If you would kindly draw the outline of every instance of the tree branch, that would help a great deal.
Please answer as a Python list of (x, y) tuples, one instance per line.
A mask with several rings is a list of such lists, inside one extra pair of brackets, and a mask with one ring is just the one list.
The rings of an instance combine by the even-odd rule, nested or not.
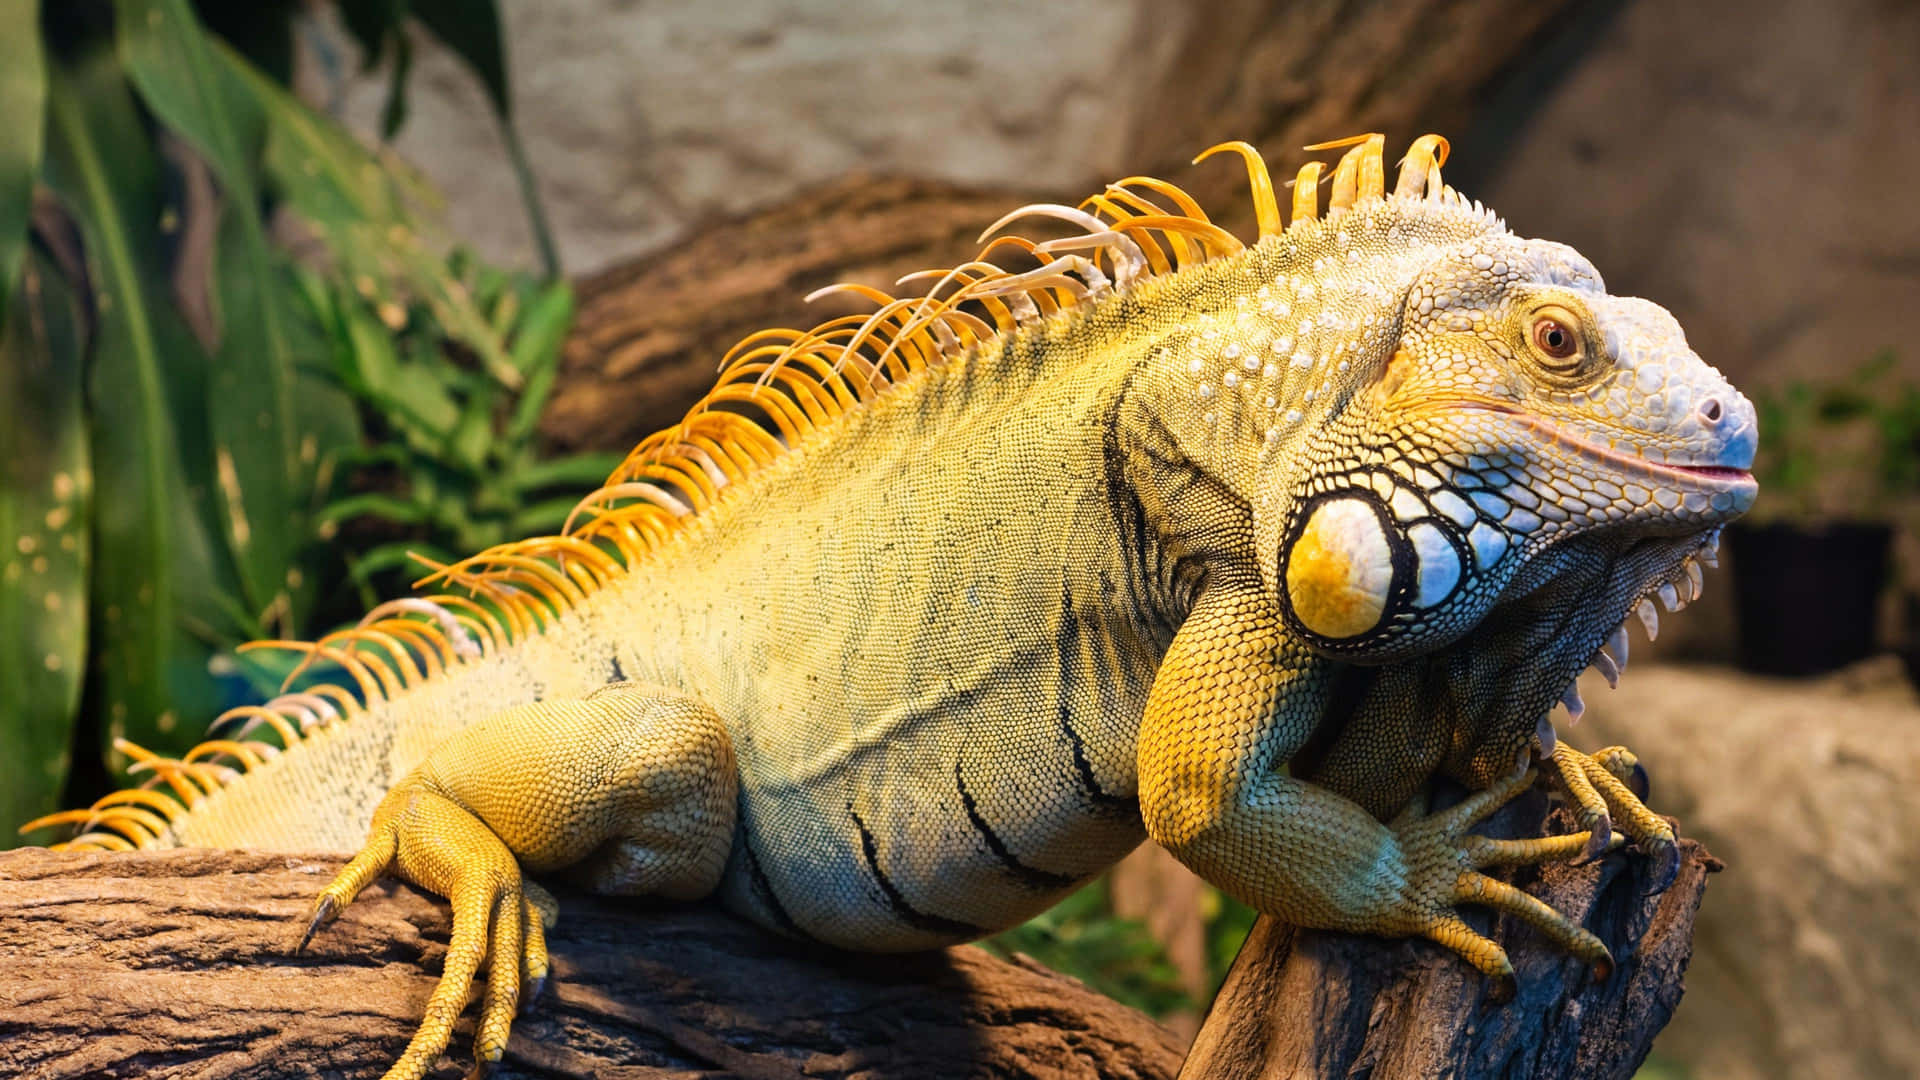
[[(311, 897), (341, 865), (337, 857), (197, 850), (117, 854), (57, 853), (27, 849), (0, 853), (0, 1073), (44, 1080), (185, 1070), (216, 1077), (377, 1076), (398, 1056), (417, 1023), (445, 953), (450, 921), (443, 901), (392, 881), (372, 887), (298, 957), (289, 954)], [(965, 947), (912, 956), (864, 956), (793, 946), (705, 906), (614, 900), (562, 892), (563, 918), (550, 937), (555, 973), (546, 998), (516, 1024), (502, 1076), (662, 1078), (937, 1077), (1171, 1078), (1180, 1067), (1180, 1040), (1156, 1023), (1064, 976)], [(1596, 932), (1613, 948), (1618, 968), (1607, 984), (1589, 986), (1581, 966), (1528, 928), (1505, 921), (1492, 932), (1510, 951), (1520, 978), (1515, 1002), (1490, 1006), (1484, 980), (1431, 943), (1303, 932), (1263, 919), (1236, 962), (1181, 1075), (1193, 1078), (1492, 1075), (1630, 1077), (1678, 1000), (1705, 877), (1720, 865), (1692, 841), (1683, 841), (1679, 879), (1662, 895), (1643, 897), (1648, 860), (1616, 853), (1591, 866), (1522, 871), (1516, 882)], [(1490, 836), (1538, 831), (1545, 798), (1530, 795), (1489, 823)], [(471, 1017), (456, 1036), (453, 1059), (470, 1054)]]
[[(48, 1079), (169, 1073), (206, 1077), (379, 1076), (403, 1051), (436, 981), (450, 928), (445, 902), (391, 881), (372, 887), (298, 957), (289, 954), (312, 896), (342, 864), (336, 857), (196, 850), (102, 855), (25, 849), (0, 853), (0, 1075)], [(1181, 1047), (1171, 1032), (1069, 978), (964, 947), (915, 956), (863, 956), (798, 948), (705, 906), (610, 900), (562, 892), (563, 918), (550, 936), (555, 972), (546, 998), (516, 1024), (500, 1076), (785, 1080), (824, 1076), (1166, 1078), (1178, 1068)], [(441, 1072), (470, 1061), (472, 1015), (467, 1016)]]
[[(1684, 970), (1691, 955), (1694, 920), (1708, 875), (1723, 867), (1696, 842), (1681, 839), (1679, 874), (1670, 889), (1649, 897), (1650, 860), (1634, 853), (1615, 853), (1585, 867), (1559, 864), (1521, 870), (1507, 878), (1598, 935), (1612, 950), (1616, 969), (1605, 983), (1592, 984), (1582, 964), (1517, 919), (1464, 909), (1467, 921), (1505, 946), (1517, 972), (1518, 993), (1505, 1005), (1488, 1001), (1490, 983), (1444, 948), (1421, 940), (1392, 941), (1302, 930), (1262, 917), (1226, 978), (1180, 1075), (1183, 1080), (1244, 1080), (1367, 1075), (1400, 1078), (1546, 1076), (1579, 1080), (1632, 1077), (1682, 996)], [(1536, 788), (1476, 830), (1490, 836), (1541, 835), (1573, 831), (1572, 819), (1561, 809), (1547, 816), (1545, 796)]]

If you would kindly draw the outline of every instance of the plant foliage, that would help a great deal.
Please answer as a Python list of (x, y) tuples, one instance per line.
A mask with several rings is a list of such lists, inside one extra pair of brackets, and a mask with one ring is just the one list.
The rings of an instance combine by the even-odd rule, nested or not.
[[(0, 428), (0, 629), (0, 814), (16, 822), (60, 801), (76, 737), (105, 751), (73, 759), (82, 770), (124, 767), (111, 748), (118, 737), (176, 754), (196, 739), (201, 721), (256, 692), (244, 680), (216, 678), (223, 651), (247, 639), (313, 634), (334, 617), (345, 565), (322, 533), (335, 521), (367, 428), (409, 437), (407, 479), (431, 475), (439, 487), (403, 486), (404, 497), (429, 506), (430, 535), (457, 545), (540, 516), (516, 511), (449, 525), (454, 499), (519, 498), (569, 470), (533, 459), (530, 415), (544, 398), (572, 300), (564, 285), (542, 286), (449, 263), (420, 225), (434, 200), (413, 174), (303, 105), (201, 22), (241, 26), (283, 79), (290, 4), (192, 6), (187, 0), (64, 0), (0, 4), (0, 322), (0, 395), (10, 414)], [(504, 120), (505, 67), (492, 0), (385, 8), (385, 35), (413, 16), (445, 29), (481, 16), (493, 30), (464, 25), (448, 41), (482, 76)], [(349, 374), (376, 369), (397, 347), (456, 401), (464, 428), (426, 441), (388, 386)], [(271, 238), (283, 210), (318, 242), (317, 266), (301, 270)], [(361, 333), (346, 311), (402, 311), (399, 339)]]
[(1885, 520), (1911, 511), (1914, 496), (1920, 493), (1920, 387), (1898, 377), (1895, 352), (1886, 348), (1845, 375), (1816, 381), (1797, 380), (1753, 394), (1762, 437), (1754, 471), (1762, 493), (1758, 517), (1788, 517), (1807, 522), (1843, 520)]

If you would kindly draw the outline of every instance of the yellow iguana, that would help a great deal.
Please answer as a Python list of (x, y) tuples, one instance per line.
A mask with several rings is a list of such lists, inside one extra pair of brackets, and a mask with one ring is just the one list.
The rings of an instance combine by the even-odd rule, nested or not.
[[(1610, 954), (1595, 936), (1479, 868), (1596, 854), (1629, 840), (1673, 867), (1673, 834), (1622, 782), (1637, 766), (1624, 749), (1590, 756), (1556, 744), (1548, 714), (1590, 662), (1612, 676), (1627, 660), (1623, 621), (1693, 597), (1722, 525), (1752, 503), (1755, 413), (1654, 303), (1608, 295), (1590, 264), (1567, 246), (1512, 236), (1496, 216), (1440, 183), (1445, 140), (1416, 140), (1390, 194), (1378, 135), (1346, 140), (1320, 212), (1321, 165), (1299, 171), (1286, 224), (1260, 156), (1239, 142), (1262, 235), (1243, 245), (1171, 183), (1134, 176), (1074, 206), (1032, 205), (1003, 218), (1051, 217), (1077, 232), (1043, 243), (1003, 236), (967, 265), (910, 276), (924, 294), (902, 299), (854, 285), (879, 311), (750, 337), (727, 356), (718, 385), (678, 426), (643, 441), (559, 535), (494, 548), (432, 574), (449, 592), (382, 604), (356, 628), (293, 647), (346, 673), (221, 718), (235, 727), (176, 763), (146, 756), (156, 782), (49, 820), (81, 824), (77, 846), (218, 845), (360, 852), (317, 900), (309, 935), (380, 874), (395, 872), (452, 900), (454, 938), (423, 1024), (390, 1076), (418, 1078), (442, 1052), (483, 959), (492, 957), (476, 1040), (481, 1067), (500, 1058), (523, 985), (530, 1001), (547, 973), (542, 931), (552, 900), (521, 875), (562, 871), (597, 892), (717, 899), (773, 931), (852, 949), (910, 951), (974, 939), (1039, 913), (1150, 836), (1216, 887), (1301, 926), (1434, 938), (1493, 978), (1512, 980), (1506, 954), (1455, 914), (1468, 902), (1516, 914), (1605, 974)], [(1489, 841), (1468, 830), (1533, 779), (1532, 761), (1570, 796), (1588, 831), (1544, 840)], [(1429, 815), (1419, 795), (1436, 774), (1479, 790), (1457, 806)], [(1044, 265), (1015, 273), (990, 261), (1003, 252)], [(287, 745), (276, 755), (248, 736), (266, 727)]]

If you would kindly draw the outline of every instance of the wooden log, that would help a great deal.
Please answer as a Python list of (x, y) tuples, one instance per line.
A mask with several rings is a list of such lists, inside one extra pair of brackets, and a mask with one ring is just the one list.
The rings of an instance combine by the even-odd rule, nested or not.
[[(404, 1049), (436, 980), (451, 926), (445, 902), (395, 882), (374, 885), (298, 957), (290, 952), (311, 897), (342, 865), (339, 857), (196, 850), (119, 854), (58, 853), (25, 849), (0, 853), (0, 1076), (53, 1080), (100, 1076), (378, 1077)], [(562, 892), (563, 918), (550, 937), (555, 975), (545, 998), (517, 1023), (499, 1076), (783, 1080), (805, 1077), (1171, 1077), (1180, 1064), (1180, 1041), (1152, 1021), (1064, 976), (965, 947), (912, 956), (862, 956), (796, 947), (709, 908), (602, 899)], [(471, 1057), (471, 1010), (436, 1075), (453, 1076)]]
[[(1587, 866), (1559, 864), (1501, 875), (1597, 934), (1612, 950), (1616, 968), (1609, 979), (1595, 984), (1580, 963), (1515, 918), (1462, 908), (1469, 923), (1505, 946), (1517, 972), (1517, 994), (1505, 1004), (1489, 1000), (1492, 984), (1450, 953), (1422, 940), (1394, 941), (1302, 930), (1262, 917), (1229, 972), (1179, 1076), (1184, 1080), (1277, 1080), (1281, 1078), (1371, 1076), (1410, 1080), (1446, 1077), (1554, 1077), (1563, 1080), (1625, 1080), (1632, 1077), (1681, 998), (1697, 912), (1708, 875), (1723, 867), (1696, 842), (1682, 838), (1678, 876), (1666, 891), (1647, 896), (1652, 861), (1633, 853), (1615, 853)], [(1549, 833), (1573, 831), (1566, 810), (1546, 814), (1546, 799), (1536, 789), (1476, 830), (1491, 836), (1539, 835), (1543, 817)]]
[[(339, 868), (339, 857), (215, 851), (94, 854), (0, 851), (0, 1075), (48, 1079), (173, 1073), (221, 1077), (378, 1076), (403, 1048), (435, 983), (450, 927), (444, 902), (393, 881), (374, 886), (299, 957), (290, 951), (311, 896)], [(604, 899), (563, 892), (563, 919), (551, 936), (555, 976), (546, 998), (517, 1023), (501, 1075), (622, 1078), (975, 1077), (1169, 1078), (1181, 1069), (1181, 1039), (1142, 1015), (1034, 963), (1006, 963), (969, 947), (912, 956), (875, 957), (796, 947), (707, 907)], [(1613, 947), (1618, 969), (1607, 983), (1590, 986), (1579, 964), (1512, 919), (1494, 928), (1520, 973), (1516, 1000), (1491, 1005), (1485, 981), (1437, 945), (1293, 930), (1263, 919), (1235, 964), (1180, 1076), (1192, 1078), (1517, 1076), (1630, 1077), (1678, 1000), (1704, 878), (1720, 864), (1688, 840), (1674, 887), (1646, 897), (1647, 860), (1619, 853), (1590, 866), (1521, 871), (1515, 881), (1589, 927)], [(1545, 800), (1533, 797), (1494, 821), (1490, 836), (1537, 830)], [(470, 1014), (440, 1072), (449, 1075), (470, 1053)]]

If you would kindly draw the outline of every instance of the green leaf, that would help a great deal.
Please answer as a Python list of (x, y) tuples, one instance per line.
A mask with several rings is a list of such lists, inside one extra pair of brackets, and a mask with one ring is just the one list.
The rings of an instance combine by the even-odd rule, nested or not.
[(517, 444), (531, 437), (556, 379), (562, 346), (574, 316), (574, 295), (566, 281), (556, 281), (541, 291), (521, 318), (509, 352), (510, 360), (526, 379), (505, 433), (510, 443)]
[(521, 508), (509, 519), (508, 532), (517, 536), (556, 535), (580, 502), (578, 496), (539, 502)]
[(406, 9), (437, 38), (470, 66), (486, 91), (496, 113), (505, 121), (511, 118), (511, 103), (498, 8), (493, 0), (411, 0)]
[[(109, 54), (98, 54), (74, 68), (55, 66), (51, 80), (46, 179), (80, 224), (96, 312), (88, 385), (91, 459), (101, 464), (95, 478), (93, 567), (89, 611), (93, 623), (92, 697), (106, 711), (107, 731), (161, 749), (180, 749), (191, 740), (180, 718), (209, 719), (218, 703), (206, 666), (211, 650), (186, 629), (191, 624), (220, 625), (219, 585), (205, 518), (189, 484), (188, 457), (183, 455), (202, 404), (205, 355), (177, 316), (158, 242), (164, 207), (158, 161), (125, 81)], [(201, 489), (211, 480), (204, 470), (193, 477)]]
[[(33, 190), (42, 154), (47, 84), (39, 28), (39, 5), (31, 0), (12, 0), (0, 5), (0, 117), (6, 118), (0, 125), (0, 305), (14, 295), (14, 285), (26, 245)], [(0, 310), (0, 322), (6, 318), (5, 310)]]
[(581, 489), (581, 493), (599, 487), (623, 459), (621, 454), (591, 453), (528, 464), (508, 474), (504, 479), (520, 494), (558, 487)]
[(91, 477), (81, 378), (84, 354), (82, 321), (76, 293), (47, 261), (30, 258), (0, 334), (0, 400), (9, 403), (9, 422), (0, 425), (0, 701), (6, 702), (9, 722), (0, 725), (0, 848), (16, 844), (12, 826), (53, 810), (67, 775), (85, 661)]
[(1112, 916), (1104, 878), (1073, 893), (1053, 908), (1017, 927), (980, 942), (981, 947), (1002, 956), (1024, 952), (1046, 966), (1076, 977), (1115, 1000), (1157, 1016), (1193, 1005), (1163, 947), (1139, 921)]
[(427, 509), (405, 499), (381, 493), (359, 493), (328, 503), (321, 513), (320, 520), (325, 524), (335, 524), (358, 516), (365, 515), (400, 524), (416, 524), (426, 520)]
[(302, 438), (289, 333), (291, 287), (268, 245), (260, 218), (260, 164), (267, 142), (267, 113), (247, 83), (223, 64), (186, 0), (116, 0), (116, 23), (121, 59), (146, 104), (164, 124), (185, 138), (206, 161), (226, 196), (211, 288), (221, 319), (219, 353), (208, 388), (217, 492), (223, 510), (221, 534), (235, 566), (249, 609), (282, 632), (301, 621), (285, 578), (309, 529), (302, 514), (310, 495), (298, 448)]
[(426, 183), (399, 159), (369, 151), (347, 133), (256, 73), (217, 43), (214, 52), (251, 91), (268, 113), (268, 138), (265, 167), (268, 178), (290, 208), (324, 242), (340, 276), (370, 301), (397, 304), (410, 297), (424, 303), (447, 337), (472, 350), (488, 373), (504, 386), (518, 389), (522, 380), (481, 308), (424, 237), (419, 215), (437, 212), (438, 200)]

